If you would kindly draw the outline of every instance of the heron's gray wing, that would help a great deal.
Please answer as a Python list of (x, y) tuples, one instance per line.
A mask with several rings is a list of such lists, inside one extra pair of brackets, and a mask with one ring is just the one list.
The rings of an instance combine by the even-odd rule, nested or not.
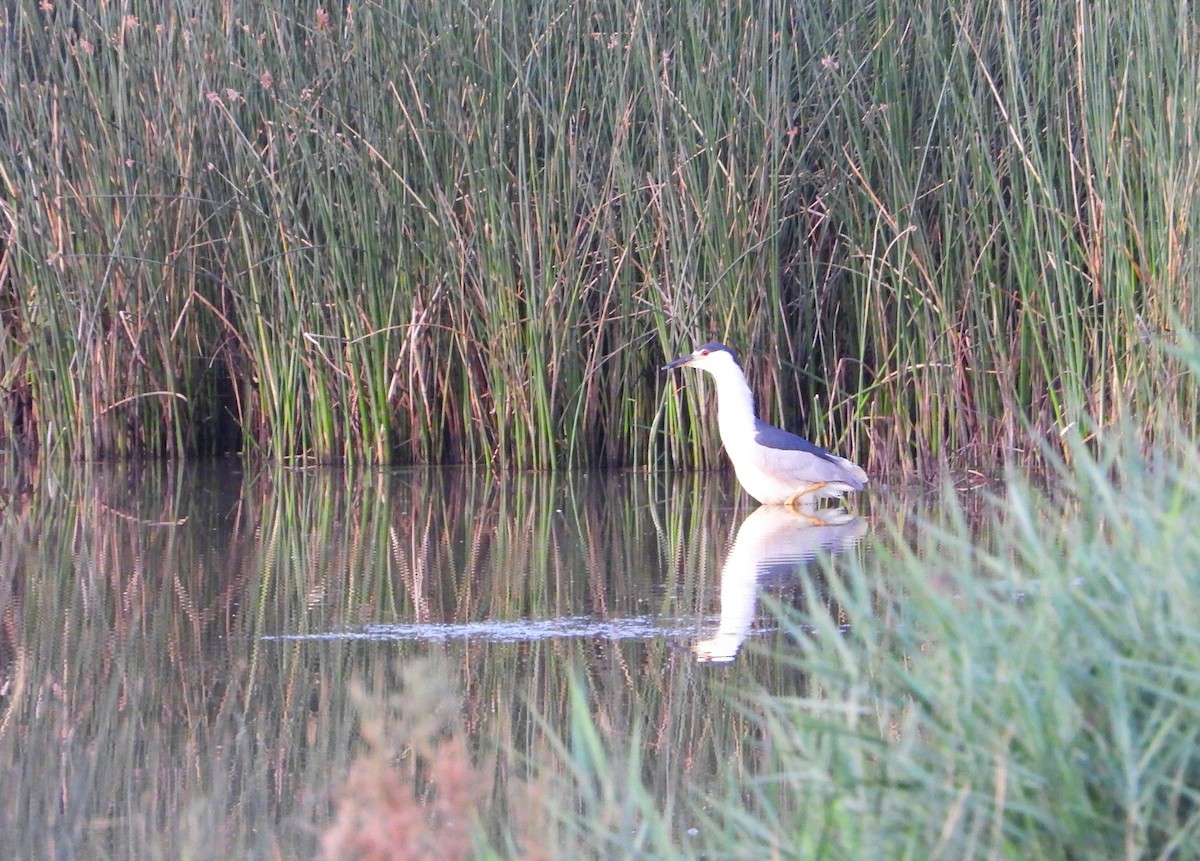
[(864, 485), (857, 477), (848, 471), (843, 459), (796, 435), (756, 419), (755, 428), (755, 442), (762, 447), (760, 458), (763, 468), (774, 474), (790, 474), (809, 482), (836, 481), (860, 488)]
[(755, 439), (758, 444), (766, 448), (802, 452), (813, 455), (836, 464), (834, 456), (825, 450), (802, 438), (785, 430), (768, 425), (760, 420), (756, 420), (755, 427), (756, 432)]

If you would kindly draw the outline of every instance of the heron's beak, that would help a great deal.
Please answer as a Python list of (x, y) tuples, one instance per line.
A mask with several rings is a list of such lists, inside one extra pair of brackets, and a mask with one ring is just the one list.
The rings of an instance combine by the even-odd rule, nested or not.
[(663, 371), (670, 370), (690, 364), (694, 358), (694, 354), (690, 354), (676, 359), (661, 368)]

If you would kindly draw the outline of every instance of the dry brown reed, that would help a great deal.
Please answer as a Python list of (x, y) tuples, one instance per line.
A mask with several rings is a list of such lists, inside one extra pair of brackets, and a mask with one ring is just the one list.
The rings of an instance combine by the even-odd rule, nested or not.
[(472, 764), (459, 717), (461, 702), (451, 677), (435, 659), (410, 663), (402, 669), (403, 686), (392, 693), (371, 693), (360, 681), (352, 685), (352, 697), (359, 707), (363, 750), (352, 762), (344, 783), (336, 795), (336, 814), (320, 840), (326, 857), (335, 861), (456, 861), (470, 857), (473, 846), (472, 833), (484, 783)]
[(427, 769), (423, 782), (403, 774), (392, 759), (390, 748), (372, 743), (353, 763), (337, 798), (337, 815), (320, 839), (324, 853), (332, 861), (453, 861), (470, 858), (473, 852), (472, 823), (478, 813), (480, 777), (471, 762), (463, 735), (457, 734), (443, 740), (425, 739), (420, 753), (409, 752), (424, 759)]

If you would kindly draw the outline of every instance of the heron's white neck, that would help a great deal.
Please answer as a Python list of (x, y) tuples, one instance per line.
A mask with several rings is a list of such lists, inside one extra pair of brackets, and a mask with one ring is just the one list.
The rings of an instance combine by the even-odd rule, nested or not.
[(729, 450), (728, 441), (752, 437), (755, 431), (755, 415), (753, 395), (740, 368), (730, 365), (710, 371), (716, 383), (718, 403), (718, 423), (723, 441)]

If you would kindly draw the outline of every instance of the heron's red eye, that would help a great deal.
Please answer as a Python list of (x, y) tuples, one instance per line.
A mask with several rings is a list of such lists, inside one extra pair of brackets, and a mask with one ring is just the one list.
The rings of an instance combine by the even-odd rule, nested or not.
[(702, 349), (699, 351), (699, 355), (703, 357), (709, 355), (710, 351), (707, 349)]

